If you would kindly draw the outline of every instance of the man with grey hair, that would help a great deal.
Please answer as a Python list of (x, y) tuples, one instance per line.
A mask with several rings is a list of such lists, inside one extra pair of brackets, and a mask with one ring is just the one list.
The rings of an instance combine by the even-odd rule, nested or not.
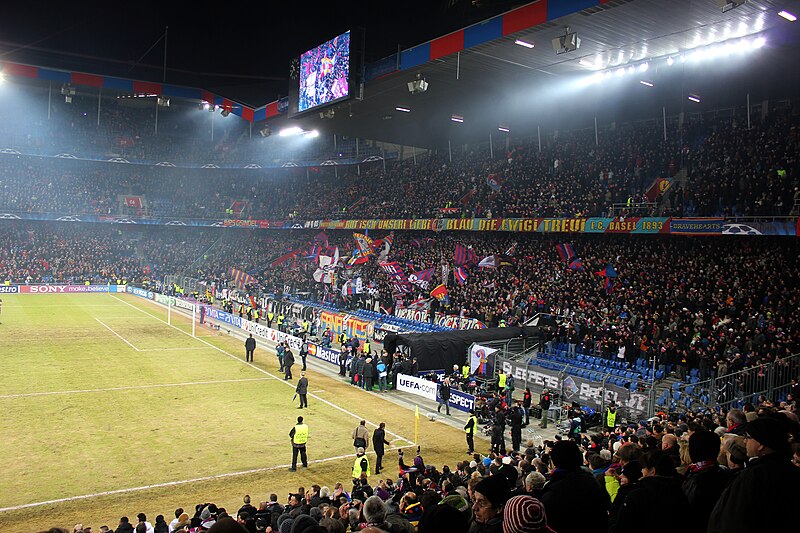
[(748, 422), (745, 414), (741, 409), (731, 409), (726, 416), (727, 434), (744, 436), (745, 432), (745, 424)]
[(368, 526), (375, 527), (379, 529), (385, 529), (384, 524), (387, 512), (387, 507), (384, 501), (377, 495), (373, 495), (366, 499), (362, 509), (365, 520)]

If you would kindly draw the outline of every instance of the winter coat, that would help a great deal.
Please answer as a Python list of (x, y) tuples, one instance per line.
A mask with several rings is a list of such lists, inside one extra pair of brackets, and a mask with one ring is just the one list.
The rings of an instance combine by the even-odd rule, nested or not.
[(551, 528), (559, 533), (583, 533), (588, 531), (599, 533), (607, 530), (607, 513), (610, 505), (609, 496), (599, 485), (591, 473), (581, 469), (571, 470), (556, 469), (552, 474), (549, 482), (544, 486), (540, 500), (545, 507), (548, 519), (548, 524)]
[[(688, 502), (679, 482), (676, 478), (660, 476), (649, 476), (641, 479), (632, 491), (626, 495), (619, 511), (615, 526), (610, 529), (610, 533), (623, 533), (632, 532), (639, 533), (644, 530), (650, 533), (675, 533), (676, 526), (675, 521), (659, 518), (665, 509), (669, 510), (670, 516), (679, 517), (686, 517), (688, 513)], [(621, 490), (617, 497), (622, 497)]]

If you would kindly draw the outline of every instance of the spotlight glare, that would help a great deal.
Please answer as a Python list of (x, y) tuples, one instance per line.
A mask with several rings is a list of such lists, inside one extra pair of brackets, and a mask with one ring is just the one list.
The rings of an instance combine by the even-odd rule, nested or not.
[(408, 113), (411, 111), (410, 108), (402, 107), (403, 106), (398, 106), (394, 109), (397, 111)]
[(623, 67), (616, 69), (615, 73), (617, 77), (621, 77), (625, 72), (625, 68)]
[(299, 127), (293, 127), (285, 128), (281, 130), (280, 129), (279, 136), (283, 137), (287, 137), (296, 135), (301, 134), (303, 130)]
[(644, 80), (640, 80), (640, 84), (644, 85), (648, 87), (654, 87), (654, 83), (650, 81)]
[(643, 72), (642, 73), (647, 71), (649, 67), (649, 63), (645, 62), (646, 63), (642, 63), (639, 67), (639, 72)]
[(0, 72), (0, 85), (2, 85), (5, 80), (5, 76), (4, 73)]
[(532, 43), (531, 43), (518, 39), (514, 41), (514, 44), (530, 49), (532, 49), (536, 46)]
[(781, 17), (791, 22), (795, 22), (797, 20), (797, 16), (787, 11), (783, 10), (777, 14)]
[(452, 115), (451, 117), (451, 121), (459, 123), (463, 123), (464, 121), (464, 120), (463, 116), (457, 115)]
[(667, 58), (667, 64), (668, 66), (672, 66), (674, 63), (674, 59), (672, 57), (668, 57), (670, 58)]
[(319, 136), (319, 134), (318, 130), (310, 130), (312, 131), (308, 131), (302, 132), (304, 137), (307, 138), (315, 138)]
[(627, 69), (627, 73), (629, 74), (633, 74), (635, 71), (635, 67), (633, 66), (629, 66)]
[(694, 94), (690, 94), (687, 98), (691, 101), (696, 103), (700, 103), (701, 100), (700, 97)]
[(753, 48), (756, 49), (762, 48), (766, 43), (766, 39), (763, 37), (759, 37), (754, 40), (752, 44)]
[(507, 133), (510, 132), (510, 128), (509, 128), (506, 126), (501, 125), (497, 127), (499, 131)]

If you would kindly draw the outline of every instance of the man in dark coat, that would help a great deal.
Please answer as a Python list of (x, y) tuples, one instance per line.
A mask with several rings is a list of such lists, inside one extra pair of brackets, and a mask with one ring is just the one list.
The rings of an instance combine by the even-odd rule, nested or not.
[(375, 367), (373, 361), (371, 357), (367, 357), (364, 362), (363, 371), (364, 387), (367, 391), (371, 391), (373, 387), (374, 380), (375, 374)]
[(552, 474), (550, 480), (543, 488), (540, 500), (544, 505), (547, 512), (549, 526), (559, 533), (603, 532), (607, 530), (608, 511), (610, 504), (609, 496), (599, 485), (591, 473), (581, 468), (583, 458), (580, 449), (573, 441), (563, 440), (555, 443), (551, 453), (551, 459), (556, 468)]
[(253, 357), (254, 351), (256, 347), (256, 342), (251, 333), (245, 342), (246, 354), (246, 362), (253, 362)]
[(392, 444), (386, 439), (385, 427), (385, 423), (381, 422), (378, 428), (372, 434), (373, 447), (377, 457), (375, 467), (375, 474), (379, 474), (382, 468), (382, 460), (384, 453), (384, 445), (388, 445)]
[(445, 378), (443, 382), (438, 386), (439, 398), (437, 412), (441, 412), (441, 407), (444, 405), (446, 408), (446, 414), (450, 417), (449, 400), (451, 391), (450, 380), (449, 378)]
[(305, 372), (301, 372), (301, 377), (298, 381), (296, 388), (296, 392), (300, 399), (300, 405), (297, 409), (302, 409), (303, 407), (308, 408), (307, 398), (308, 388), (308, 380), (306, 376)]
[(498, 453), (505, 454), (506, 452), (504, 436), (506, 420), (504, 414), (499, 406), (497, 406), (492, 424), (491, 448), (493, 452)]
[(509, 412), (509, 417), (508, 417), (511, 428), (512, 446), (512, 450), (518, 452), (520, 451), (522, 435), (521, 434), (524, 417), (520, 406), (516, 406), (511, 408)]
[(688, 446), (689, 456), (691, 463), (687, 468), (683, 484), (683, 488), (688, 500), (691, 515), (686, 523), (694, 527), (696, 531), (702, 533), (706, 531), (710, 515), (721, 494), (725, 490), (731, 479), (730, 471), (722, 468), (717, 462), (720, 450), (720, 439), (715, 433), (708, 431), (695, 431), (689, 438)]
[(800, 498), (800, 469), (791, 463), (788, 422), (782, 414), (774, 417), (760, 417), (745, 425), (747, 454), (751, 461), (747, 468), (740, 472), (721, 496), (710, 516), (707, 533), (751, 533), (755, 531), (795, 531), (797, 527), (797, 518), (790, 506)]
[(285, 374), (285, 380), (289, 380), (292, 379), (291, 367), (295, 363), (293, 354), (287, 345), (285, 352), (283, 361)]

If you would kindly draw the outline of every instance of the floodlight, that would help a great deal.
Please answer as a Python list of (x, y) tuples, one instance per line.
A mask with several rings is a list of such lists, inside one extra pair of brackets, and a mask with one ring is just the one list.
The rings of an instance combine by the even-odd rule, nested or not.
[(304, 137), (309, 138), (315, 138), (319, 136), (319, 132), (316, 130), (310, 130), (312, 131), (308, 131), (302, 132)]
[(580, 48), (581, 43), (581, 39), (578, 37), (576, 32), (570, 32), (570, 27), (565, 27), (565, 35), (552, 39), (552, 46), (555, 53), (560, 55), (561, 54), (575, 51)]
[(160, 107), (169, 107), (170, 105), (170, 99), (166, 97), (161, 96), (157, 96), (157, 105)]
[(267, 126), (264, 126), (259, 132), (259, 134), (263, 137), (269, 137), (272, 133), (271, 129)]
[(507, 133), (510, 132), (510, 128), (507, 126), (502, 125), (498, 126), (498, 128), (499, 131)]
[(226, 117), (230, 115), (230, 111), (229, 111), (226, 109), (222, 109), (221, 114), (222, 117)]
[(514, 44), (530, 49), (532, 49), (536, 46), (532, 43), (531, 43), (518, 39), (514, 41)]
[(700, 97), (698, 95), (694, 94), (689, 94), (687, 98), (691, 101), (696, 103), (700, 103), (701, 101)]
[(736, 8), (745, 3), (748, 0), (717, 0), (717, 4), (723, 13), (731, 10)]
[(454, 113), (451, 117), (451, 121), (459, 123), (463, 123), (464, 121), (464, 117), (460, 115), (456, 115)]
[(428, 84), (424, 78), (422, 78), (420, 73), (418, 72), (416, 80), (407, 83), (408, 90), (412, 94), (417, 94), (425, 92), (428, 88)]
[(791, 22), (795, 22), (797, 20), (797, 16), (787, 11), (783, 10), (778, 13), (779, 16)]
[(411, 111), (410, 108), (405, 107), (401, 106), (398, 106), (394, 109), (397, 111), (408, 113)]
[(654, 87), (654, 83), (652, 81), (644, 80), (640, 80), (640, 82), (639, 83), (648, 87)]
[(667, 57), (667, 64), (668, 66), (672, 66), (673, 65), (675, 61), (674, 61), (673, 57), (669, 57), (668, 59)]
[(298, 135), (304, 131), (299, 127), (295, 126), (293, 127), (285, 128), (281, 130), (280, 129), (279, 136), (283, 137), (287, 137), (291, 136)]
[(5, 80), (5, 76), (1, 71), (0, 73), (0, 84), (2, 84)]

